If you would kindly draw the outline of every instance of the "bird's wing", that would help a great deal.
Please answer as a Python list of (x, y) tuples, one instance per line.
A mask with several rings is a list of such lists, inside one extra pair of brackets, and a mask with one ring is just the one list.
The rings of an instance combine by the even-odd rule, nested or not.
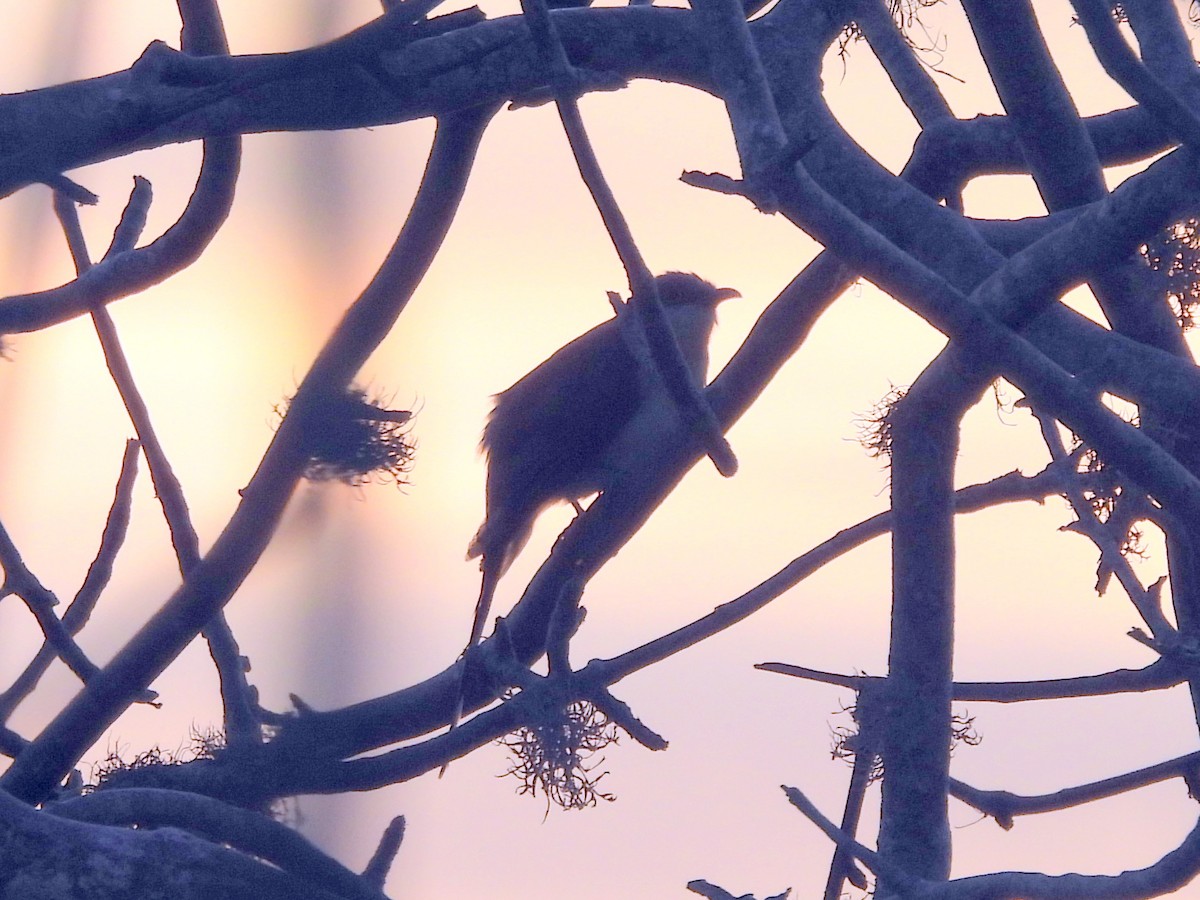
[(626, 345), (614, 318), (592, 329), (565, 346), (498, 397), (484, 432), (483, 447), (490, 453), (492, 466), (503, 460), (513, 460), (503, 478), (507, 490), (529, 492), (529, 485), (542, 485), (559, 493), (539, 498), (539, 506), (566, 496), (571, 491), (583, 488), (577, 496), (599, 489), (600, 485), (575, 485), (580, 473), (592, 474), (608, 445), (635, 412), (639, 401), (639, 375), (636, 361)]

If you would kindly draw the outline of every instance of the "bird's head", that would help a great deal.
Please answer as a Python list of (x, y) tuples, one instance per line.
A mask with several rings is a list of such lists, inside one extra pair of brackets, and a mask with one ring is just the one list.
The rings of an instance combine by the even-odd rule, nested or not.
[(662, 304), (667, 307), (693, 305), (714, 307), (724, 300), (742, 296), (737, 290), (730, 288), (720, 288), (692, 273), (673, 271), (657, 276), (655, 281)]

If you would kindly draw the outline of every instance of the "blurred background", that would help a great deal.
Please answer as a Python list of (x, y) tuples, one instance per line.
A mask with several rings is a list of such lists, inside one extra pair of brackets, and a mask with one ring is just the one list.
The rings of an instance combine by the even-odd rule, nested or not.
[[(501, 112), (486, 136), (465, 202), (434, 268), (359, 382), (416, 412), (417, 457), (407, 485), (302, 485), (268, 553), (226, 610), (266, 706), (286, 710), (290, 692), (322, 710), (394, 690), (441, 670), (462, 650), (479, 584), (463, 553), (482, 516), (485, 468), (476, 446), (493, 395), (564, 343), (611, 314), (604, 292), (625, 289), (624, 275), (576, 170), (552, 107)], [(603, 786), (619, 799), (582, 812), (563, 812), (517, 794), (502, 747), (485, 748), (436, 776), (361, 795), (299, 798), (291, 809), (306, 834), (353, 869), (363, 867), (388, 819), (403, 812), (409, 828), (388, 888), (397, 896), (567, 897), (686, 896), (685, 882), (704, 877), (735, 893), (820, 892), (832, 847), (781, 796), (780, 783), (803, 788), (831, 818), (839, 818), (850, 768), (830, 758), (833, 728), (850, 726), (851, 693), (753, 670), (755, 662), (780, 661), (849, 673), (884, 674), (889, 623), (888, 545), (884, 538), (833, 564), (736, 628), (615, 688), (671, 746), (655, 755), (626, 739), (605, 753)], [(273, 432), (274, 406), (292, 392), (341, 313), (368, 281), (401, 224), (420, 176), (433, 127), (426, 121), (339, 133), (250, 135), (231, 221), (197, 264), (164, 284), (110, 307), (206, 548), (221, 530)], [(696, 618), (751, 587), (833, 533), (887, 507), (887, 470), (856, 442), (863, 420), (892, 387), (908, 385), (945, 340), (874, 287), (860, 282), (823, 318), (802, 350), (729, 436), (742, 468), (728, 481), (703, 462), (589, 589), (575, 660), (618, 653)], [(680, 184), (683, 169), (738, 173), (723, 105), (691, 89), (638, 81), (626, 91), (583, 98), (582, 110), (606, 172), (653, 270), (688, 269), (745, 297), (724, 305), (713, 345), (713, 375), (738, 346), (760, 312), (820, 248), (781, 218), (760, 215), (746, 202)], [(90, 321), (12, 338), (0, 371), (0, 518), (40, 580), (68, 600), (94, 554), (130, 428), (106, 372)], [(1095, 549), (1059, 528), (1072, 518), (1061, 500), (983, 512), (960, 519), (958, 678), (972, 680), (1049, 678), (1146, 665), (1151, 654), (1123, 635), (1137, 620), (1119, 589), (1095, 596)], [(954, 775), (977, 786), (1039, 794), (1197, 749), (1188, 696), (1176, 690), (1137, 697), (966, 708), (984, 742), (955, 752)], [(1010, 833), (954, 804), (955, 875), (1004, 869), (1109, 872), (1148, 865), (1175, 846), (1196, 820), (1180, 781), (1067, 813), (1021, 819)], [(152, 39), (178, 44), (178, 18), (169, 0), (0, 2), (0, 91), (15, 92), (127, 68)], [(143, 470), (128, 545), (81, 645), (104, 662), (179, 584), (165, 526)], [(206, 648), (197, 644), (155, 683), (164, 707), (131, 709), (87, 758), (187, 747), (190, 733), (220, 724), (216, 682)], [(863, 42), (826, 62), (825, 95), (849, 133), (892, 171), (900, 171), (918, 131)], [(106, 246), (135, 174), (150, 178), (156, 193), (148, 237), (175, 219), (193, 186), (198, 144), (154, 150), (69, 173), (103, 199), (80, 213), (95, 256)], [(286, 51), (332, 38), (379, 14), (369, 0), (240, 0), (222, 9), (234, 54)], [(0, 204), (0, 291), (6, 294), (61, 284), (73, 271), (45, 187), (30, 187)], [(1035, 423), (1004, 385), (968, 415), (958, 471), (963, 485), (1046, 463)], [(929, 9), (914, 36), (958, 116), (1002, 112), (959, 9)], [(1130, 102), (1100, 71), (1066, 2), (1034, 0), (1056, 57), (1084, 115)], [(970, 215), (1013, 218), (1043, 212), (1030, 178), (985, 177), (966, 194)], [(23, 606), (0, 603), (0, 684), (20, 671), (40, 639)], [(566, 507), (548, 512), (498, 593), (498, 612), (506, 611), (572, 514)], [(77, 687), (60, 666), (10, 723), (32, 737)], [(1147, 583), (1166, 570), (1163, 550), (1153, 540), (1138, 567)], [(517, 12), (516, 0), (483, 2), (492, 18)]]

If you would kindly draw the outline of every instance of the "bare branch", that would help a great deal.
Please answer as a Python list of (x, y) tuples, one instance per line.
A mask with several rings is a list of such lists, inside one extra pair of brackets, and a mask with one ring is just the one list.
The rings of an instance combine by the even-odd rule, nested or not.
[[(113, 320), (106, 307), (98, 305), (91, 314), (108, 369), (129, 416), (145, 456), (153, 485), (167, 523), (181, 574), (185, 580), (200, 561), (199, 542), (182, 489), (152, 424), (149, 411), (134, 378)], [(261, 731), (254, 713), (253, 692), (245, 677), (247, 667), (223, 614), (219, 612), (204, 630), (220, 678), (222, 699), (225, 709), (225, 728), (228, 741), (234, 743), (260, 740)], [(113, 259), (133, 249), (144, 227), (151, 199), (150, 182), (138, 176), (127, 206), (120, 219), (105, 259)], [(54, 199), (55, 211), (64, 229), (78, 273), (82, 275), (92, 267), (74, 204), (57, 193)]]
[(1131, 50), (1117, 28), (1109, 7), (1101, 0), (1071, 0), (1097, 56), (1107, 72), (1141, 105), (1151, 113), (1162, 128), (1194, 152), (1200, 151), (1200, 119), (1146, 68)]
[[(1128, 560), (1120, 551), (1125, 533), (1115, 534), (1111, 525), (1107, 527), (1098, 521), (1092, 507), (1085, 499), (1080, 486), (1068, 484), (1065, 495), (1076, 516), (1078, 529), (1094, 543), (1101, 553), (1100, 569), (1114, 573), (1153, 637), (1156, 645), (1168, 650), (1179, 642), (1179, 632), (1166, 620), (1157, 591), (1147, 591), (1141, 584)], [(1038, 421), (1043, 438), (1053, 460), (1064, 464), (1064, 472), (1068, 480), (1074, 473), (1074, 467), (1054, 420), (1039, 415), (1035, 407), (1029, 407)], [(1102, 580), (1096, 587), (1101, 592)]]
[(1005, 791), (978, 789), (952, 778), (949, 792), (952, 796), (994, 818), (1005, 829), (1011, 828), (1013, 816), (1036, 814), (1061, 810), (1113, 796), (1173, 778), (1194, 779), (1200, 771), (1200, 752), (1195, 752), (1127, 773), (1041, 795), (1021, 795)]
[[(70, 635), (78, 634), (88, 620), (111, 576), (113, 564), (124, 541), (129, 522), (140, 447), (137, 441), (129, 440), (126, 445), (114, 497), (96, 555), (75, 597), (61, 616), (61, 620)], [(12, 712), (34, 689), (57, 654), (51, 644), (45, 644), (26, 668), (0, 697), (0, 723), (7, 721)], [(148, 692), (144, 699), (154, 700), (154, 692)]]
[(570, 63), (544, 0), (522, 0), (522, 8), (541, 55), (550, 70), (557, 108), (581, 175), (594, 201), (628, 276), (635, 309), (643, 326), (656, 369), (683, 419), (700, 439), (718, 471), (728, 478), (737, 471), (737, 460), (701, 390), (696, 386), (676, 342), (668, 320), (659, 300), (654, 278), (641, 255), (631, 230), (604, 175), (588, 136), (577, 103), (577, 76)]
[(87, 657), (58, 617), (54, 614), (53, 609), (59, 602), (56, 596), (40, 582), (33, 572), (29, 570), (4, 526), (0, 523), (0, 566), (4, 571), (4, 581), (0, 588), (0, 598), (7, 594), (14, 594), (20, 597), (34, 616), (45, 638), (47, 645), (53, 647), (56, 655), (64, 661), (80, 680), (86, 682), (94, 677), (100, 671)]
[(403, 841), (406, 824), (405, 816), (395, 817), (389, 822), (371, 859), (361, 875), (364, 880), (381, 890)]
[[(1143, 669), (1122, 669), (1096, 675), (1029, 681), (981, 682), (954, 682), (952, 686), (953, 699), (962, 701), (1010, 703), (1040, 700), (1103, 696), (1121, 693), (1140, 693), (1171, 688), (1186, 682), (1189, 668), (1169, 658), (1157, 660)], [(883, 689), (888, 679), (881, 676), (847, 675), (822, 671), (798, 665), (776, 662), (756, 664), (756, 669), (860, 691), (868, 688)]]
[[(748, 617), (833, 560), (874, 538), (887, 533), (892, 525), (892, 513), (885, 512), (847, 528), (791, 562), (787, 566), (746, 593), (718, 607), (711, 613), (662, 637), (607, 660), (593, 660), (582, 672), (598, 670), (601, 680), (608, 684), (694, 645)], [(956, 495), (956, 511), (963, 513), (978, 510), (998, 503), (1040, 499), (1058, 491), (1048, 469), (1033, 476), (1023, 476), (1017, 472), (1011, 472), (990, 482), (961, 489)]]
[(926, 69), (917, 58), (910, 43), (903, 37), (887, 5), (886, 0), (857, 0), (855, 18), (872, 50), (880, 61), (897, 92), (914, 117), (924, 129), (937, 123), (953, 119), (953, 112)]

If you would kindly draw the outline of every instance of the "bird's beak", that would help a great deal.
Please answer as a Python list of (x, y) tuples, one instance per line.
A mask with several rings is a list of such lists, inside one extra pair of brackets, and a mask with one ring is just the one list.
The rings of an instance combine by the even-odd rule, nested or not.
[(730, 288), (718, 288), (715, 292), (715, 297), (718, 302), (734, 298), (740, 298), (742, 296), (738, 290)]

